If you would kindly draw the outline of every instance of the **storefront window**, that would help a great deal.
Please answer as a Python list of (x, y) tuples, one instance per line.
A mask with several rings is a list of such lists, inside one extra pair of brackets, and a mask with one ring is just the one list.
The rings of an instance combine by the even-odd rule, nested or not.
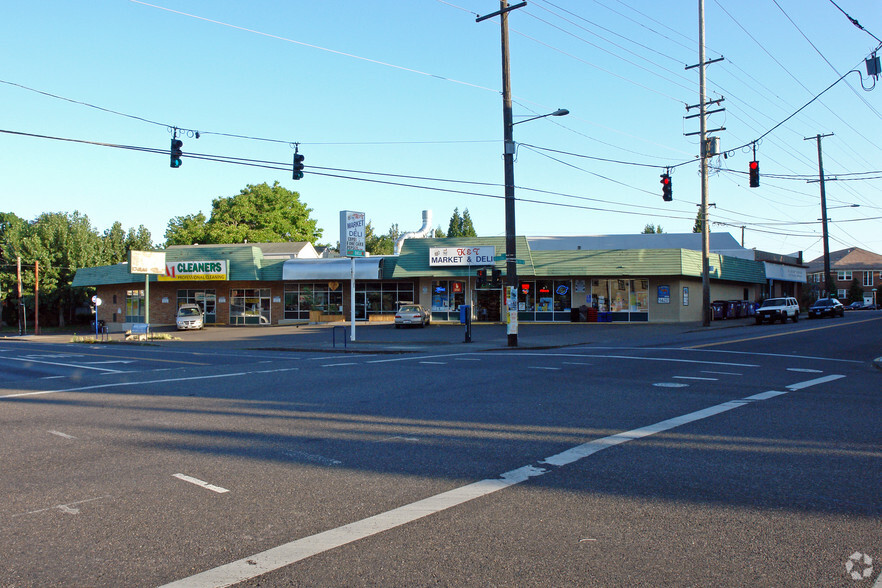
[(633, 288), (632, 295), (632, 301), (631, 310), (635, 312), (648, 312), (648, 280), (644, 279), (640, 280), (633, 280), (632, 283)]
[(595, 279), (591, 281), (591, 294), (592, 306), (600, 312), (609, 312), (609, 293), (608, 280), (602, 279)]
[(431, 308), (432, 312), (448, 312), (450, 300), (449, 293), (449, 284), (447, 280), (441, 281), (432, 281), (432, 299)]
[(630, 302), (630, 280), (621, 279), (610, 280), (611, 311), (615, 312), (628, 311)]
[(270, 324), (271, 320), (270, 309), (270, 288), (261, 289), (231, 289), (230, 294), (230, 324), (236, 325), (247, 324)]
[(126, 295), (126, 322), (137, 322), (141, 323), (145, 322), (145, 297), (144, 290), (127, 290)]
[(571, 283), (569, 280), (563, 281), (558, 280), (554, 282), (554, 310), (557, 312), (569, 312), (571, 308)]
[(536, 282), (536, 310), (539, 312), (549, 312), (554, 310), (554, 283), (550, 280), (540, 280)]
[(342, 289), (339, 282), (329, 282), (325, 283), (285, 284), (285, 319), (309, 320), (309, 310), (316, 310), (326, 314), (338, 314), (342, 312)]
[(520, 285), (518, 295), (518, 307), (519, 311), (531, 312), (535, 311), (535, 282), (521, 282)]

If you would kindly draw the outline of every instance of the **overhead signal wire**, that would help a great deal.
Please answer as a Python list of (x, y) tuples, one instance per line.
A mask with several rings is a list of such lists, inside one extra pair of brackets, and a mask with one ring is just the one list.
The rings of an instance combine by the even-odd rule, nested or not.
[(844, 14), (853, 25), (859, 29), (865, 32), (872, 37), (882, 45), (882, 40), (881, 40), (873, 34), (864, 28), (857, 20), (853, 18), (840, 7), (834, 0), (830, 0), (831, 3)]

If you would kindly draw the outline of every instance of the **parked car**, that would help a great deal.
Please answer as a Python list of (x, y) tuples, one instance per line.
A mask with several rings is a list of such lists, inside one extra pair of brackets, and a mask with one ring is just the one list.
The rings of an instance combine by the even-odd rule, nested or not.
[(862, 301), (856, 301), (849, 304), (844, 307), (844, 310), (848, 311), (851, 310), (860, 310), (864, 309), (865, 305)]
[(879, 306), (875, 304), (871, 303), (865, 303), (859, 308), (862, 310), (875, 310), (879, 309)]
[(202, 329), (204, 325), (204, 315), (201, 307), (196, 304), (182, 304), (179, 308), (176, 315), (176, 325), (178, 330), (197, 329)]
[(430, 317), (428, 312), (419, 305), (404, 305), (396, 312), (394, 322), (395, 328), (399, 328), (403, 325), (418, 325), (422, 328), (430, 323)]
[(779, 319), (783, 324), (789, 317), (793, 322), (797, 322), (799, 318), (799, 305), (797, 300), (792, 297), (785, 297), (781, 298), (772, 298), (765, 300), (757, 310), (755, 316), (756, 324), (761, 324), (767, 320), (772, 323)]
[(808, 319), (819, 318), (826, 316), (834, 317), (835, 316), (844, 316), (844, 307), (838, 299), (832, 298), (823, 298), (818, 300), (808, 309)]

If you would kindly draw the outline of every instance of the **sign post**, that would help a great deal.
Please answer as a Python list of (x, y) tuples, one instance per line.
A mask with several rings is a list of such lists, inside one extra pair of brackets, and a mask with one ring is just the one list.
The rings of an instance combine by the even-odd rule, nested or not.
[(95, 308), (95, 320), (94, 318), (96, 339), (99, 337), (99, 329), (98, 308), (103, 302), (97, 295), (93, 295), (91, 300)]
[[(150, 305), (149, 292), (149, 277), (151, 274), (162, 275), (166, 274), (165, 261), (165, 252), (142, 251), (130, 250), (128, 256), (130, 274), (144, 274), (145, 282), (145, 298), (144, 302), (145, 306), (144, 322), (149, 325), (149, 309)], [(97, 323), (97, 312), (96, 314), (96, 325)]]
[(340, 211), (340, 254), (350, 258), (350, 319), (351, 323), (350, 332), (350, 338), (353, 343), (356, 339), (355, 326), (355, 258), (366, 256), (366, 216), (364, 212), (346, 211)]

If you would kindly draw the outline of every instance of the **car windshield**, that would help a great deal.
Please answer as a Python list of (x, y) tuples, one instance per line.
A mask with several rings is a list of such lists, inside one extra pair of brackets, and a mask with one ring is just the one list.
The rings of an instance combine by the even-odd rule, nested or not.
[(399, 310), (399, 312), (419, 312), (419, 307), (417, 306), (402, 306)]
[(762, 307), (781, 306), (785, 306), (785, 299), (779, 298), (775, 298), (769, 299), (763, 302)]
[(198, 316), (200, 313), (199, 309), (191, 307), (187, 308), (180, 308), (177, 315), (183, 317), (188, 316)]
[(817, 301), (816, 301), (814, 305), (813, 306), (817, 307), (821, 307), (832, 306), (832, 301), (827, 299), (822, 299)]

